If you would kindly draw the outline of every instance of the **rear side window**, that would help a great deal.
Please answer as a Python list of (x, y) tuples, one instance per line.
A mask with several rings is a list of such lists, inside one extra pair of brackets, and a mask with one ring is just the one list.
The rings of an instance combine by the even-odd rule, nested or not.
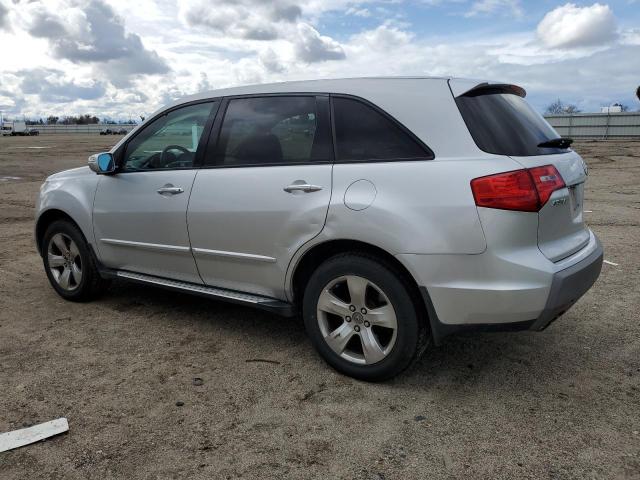
[(525, 99), (513, 93), (507, 93), (502, 89), (489, 88), (473, 91), (456, 98), (456, 103), (475, 142), (480, 149), (488, 153), (512, 156), (530, 156), (561, 153), (565, 153), (567, 149), (537, 147), (542, 143), (560, 137), (544, 118), (531, 107)]
[(319, 119), (315, 96), (274, 96), (272, 97), (242, 98), (230, 100), (222, 125), (216, 152), (216, 164), (223, 166), (293, 164), (330, 160), (330, 141), (327, 125), (322, 125)]
[(332, 97), (335, 130), (337, 161), (371, 161), (427, 159), (433, 158), (433, 154), (421, 145), (390, 118), (372, 107), (358, 100), (340, 97)]

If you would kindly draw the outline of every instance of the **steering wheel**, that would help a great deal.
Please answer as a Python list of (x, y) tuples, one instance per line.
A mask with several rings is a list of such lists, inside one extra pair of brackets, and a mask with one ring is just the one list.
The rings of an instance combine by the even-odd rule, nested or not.
[(191, 152), (186, 148), (179, 145), (169, 145), (163, 149), (160, 155), (160, 164), (163, 165), (163, 162), (165, 154), (171, 150), (176, 150), (180, 151), (184, 154), (191, 155)]

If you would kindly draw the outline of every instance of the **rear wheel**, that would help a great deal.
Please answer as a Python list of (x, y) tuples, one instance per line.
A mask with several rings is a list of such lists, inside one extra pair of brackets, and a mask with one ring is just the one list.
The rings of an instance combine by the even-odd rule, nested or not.
[(351, 253), (336, 256), (326, 261), (313, 273), (306, 287), (303, 302), (303, 313), (306, 329), (315, 347), (327, 362), (340, 372), (359, 379), (371, 381), (383, 380), (397, 375), (417, 360), (428, 342), (428, 332), (407, 279), (393, 266), (362, 253)]
[(86, 301), (94, 298), (103, 292), (108, 286), (109, 282), (101, 278), (98, 272), (86, 241), (77, 227), (67, 220), (59, 220), (52, 223), (46, 230), (42, 244), (43, 252), (43, 261), (46, 273), (51, 284), (58, 294), (66, 299), (74, 301)]

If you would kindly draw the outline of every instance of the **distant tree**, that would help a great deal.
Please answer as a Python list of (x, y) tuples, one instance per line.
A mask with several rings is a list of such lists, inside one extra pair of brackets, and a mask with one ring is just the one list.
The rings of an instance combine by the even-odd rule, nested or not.
[(547, 106), (545, 110), (545, 114), (549, 115), (560, 114), (569, 114), (580, 113), (581, 111), (576, 105), (572, 104), (567, 104), (563, 103), (559, 98), (558, 100), (554, 102)]
[(93, 116), (89, 114), (85, 114), (80, 116), (77, 118), (77, 123), (81, 125), (95, 124), (99, 123), (99, 118), (95, 116)]
[(560, 99), (558, 99), (558, 100), (548, 105), (546, 109), (545, 110), (545, 114), (559, 114), (563, 113), (563, 105)]
[(59, 119), (59, 117), (57, 116), (48, 116), (46, 122), (48, 124), (57, 124)]
[(145, 116), (140, 115), (141, 122), (144, 122), (145, 120)]

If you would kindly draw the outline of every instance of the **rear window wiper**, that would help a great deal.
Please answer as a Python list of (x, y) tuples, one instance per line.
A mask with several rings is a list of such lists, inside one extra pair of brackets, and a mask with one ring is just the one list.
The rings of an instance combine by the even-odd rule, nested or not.
[(553, 148), (568, 149), (574, 140), (570, 138), (555, 138), (538, 144), (538, 148)]

